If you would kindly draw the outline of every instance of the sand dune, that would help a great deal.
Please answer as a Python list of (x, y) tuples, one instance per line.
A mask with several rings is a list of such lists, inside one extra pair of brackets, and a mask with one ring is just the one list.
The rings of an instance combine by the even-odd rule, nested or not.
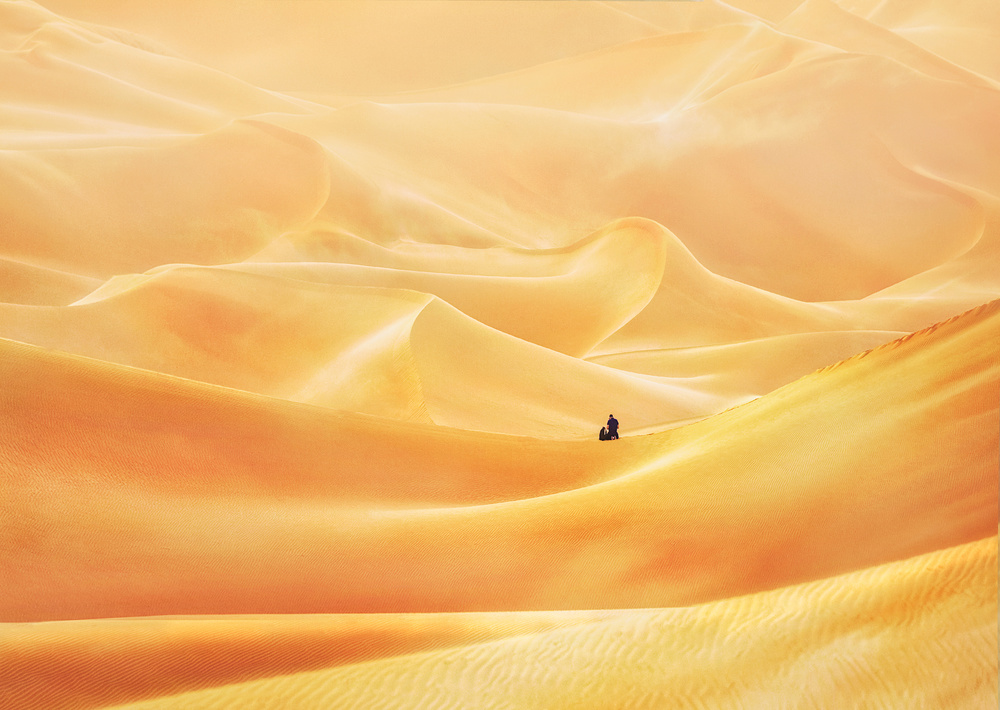
[(0, 293), (0, 302), (31, 305), (67, 305), (85, 296), (101, 285), (101, 280), (31, 265), (9, 259), (0, 259), (0, 269), (2, 289)]
[[(977, 153), (983, 145), (978, 138), (1000, 108), (996, 92), (935, 79), (880, 57), (840, 53), (804, 62), (689, 104), (682, 113), (663, 106), (664, 117), (656, 121), (622, 121), (535, 107), (481, 103), (357, 104), (320, 116), (276, 118), (285, 128), (308, 133), (352, 165), (377, 165), (382, 190), (392, 193), (398, 183), (419, 184), (421, 198), (463, 218), (482, 233), (502, 235), (522, 247), (564, 246), (567, 233), (577, 238), (622, 217), (641, 214), (670, 228), (704, 266), (721, 275), (799, 300), (838, 300), (863, 297), (962, 254), (980, 239), (984, 216), (975, 190), (997, 192)], [(792, 110), (769, 97), (788, 94), (802, 97)], [(766, 255), (751, 268), (745, 257), (749, 252)], [(838, 82), (828, 87), (822, 77), (834, 70)], [(392, 235), (423, 241), (426, 237), (413, 233)], [(921, 107), (920, 120), (914, 122), (911, 106)], [(345, 231), (359, 233), (359, 226), (346, 222)], [(424, 223), (423, 234), (435, 232)]]
[(165, 52), (165, 48), (140, 37), (68, 20), (31, 1), (7, 1), (0, 5), (0, 70), (4, 78), (5, 107), (0, 112), (5, 120), (5, 139), (35, 137), (94, 131), (117, 138), (120, 133), (203, 132), (222, 127), (233, 118), (277, 109), (294, 112), (299, 102), (273, 94)]
[(237, 268), (316, 282), (403, 288), (434, 294), (479, 321), (517, 337), (566, 354), (580, 356), (621, 327), (646, 306), (661, 282), (669, 237), (660, 226), (636, 220), (615, 223), (568, 248), (536, 251), (497, 248), (488, 250), (415, 248), (403, 253), (385, 249), (367, 253), (369, 259), (385, 263), (372, 265), (327, 263), (337, 256), (327, 254), (325, 263), (244, 265)]
[[(1000, 301), (797, 382), (741, 407), (671, 432), (604, 443), (493, 438), (326, 412), (77, 359), (10, 343), (5, 346), (10, 422), (8, 457), (17, 474), (10, 483), (9, 518), (28, 522), (33, 490), (45, 480), (49, 510), (59, 510), (57, 528), (25, 547), (31, 526), (14, 528), (3, 553), (20, 572), (8, 580), (6, 618), (33, 619), (178, 613), (381, 612), (670, 606), (733, 596), (836, 574), (982, 538), (995, 530), (997, 487), (993, 458), (997, 450), (995, 392)], [(940, 423), (914, 443), (907, 432), (925, 419)], [(42, 423), (56, 433), (43, 443), (31, 437)], [(466, 506), (424, 508), (434, 497)], [(81, 436), (89, 443), (86, 458), (72, 446)], [(601, 576), (581, 576), (591, 564), (603, 568)], [(890, 454), (871, 461), (874, 448)], [(543, 469), (561, 472), (547, 481)], [(778, 441), (774, 431), (793, 432)]]
[(214, 685), (234, 684), (262, 677), (272, 677), (451, 648), (465, 648), (502, 639), (599, 621), (615, 616), (617, 612), (528, 612), (516, 614), (335, 615), (118, 619), (47, 623), (3, 629), (1, 657), (8, 668), (15, 667), (17, 672), (0, 680), (0, 699), (16, 706), (33, 703), (50, 708), (89, 708)]
[[(0, 336), (20, 341), (213, 384), (340, 409), (483, 431), (550, 437), (590, 437), (607, 408), (628, 411), (630, 431), (645, 431), (694, 420), (757, 397), (831, 362), (903, 335), (876, 331), (831, 330), (852, 325), (850, 318), (828, 306), (790, 301), (710, 274), (663, 227), (641, 219), (616, 222), (571, 248), (538, 251), (505, 249), (440, 251), (416, 244), (406, 252), (373, 247), (345, 258), (396, 267), (335, 263), (338, 254), (328, 253), (326, 262), (244, 264), (218, 269), (162, 267), (144, 275), (116, 277), (69, 307), (47, 308), (0, 304)], [(791, 349), (777, 367), (771, 365), (779, 339)], [(591, 353), (590, 362), (615, 367), (612, 371), (562, 356)], [(434, 302), (420, 293), (437, 296), (462, 312)]]
[[(533, 707), (614, 704), (636, 707), (688, 706), (769, 708), (785, 699), (771, 690), (777, 685), (796, 683), (796, 703), (822, 705), (830, 696), (845, 704), (896, 706), (899, 702), (928, 707), (983, 707), (996, 700), (996, 674), (968, 675), (967, 667), (989, 667), (998, 641), (995, 620), (997, 540), (993, 538), (824, 581), (689, 608), (606, 612), (552, 612), (545, 614), (401, 615), (125, 620), (49, 623), (7, 634), (8, 648), (16, 649), (20, 680), (0, 689), (12, 701), (44, 703), (46, 707), (212, 708), (259, 704), (309, 708), (440, 707), (500, 708), (517, 703)], [(42, 675), (55, 667), (63, 672), (53, 680)], [(72, 685), (59, 681), (69, 676), (84, 679)], [(864, 647), (862, 658), (848, 649)]]
[(995, 5), (982, 2), (970, 2), (944, 8), (931, 2), (897, 3), (881, 3), (868, 0), (852, 0), (841, 4), (845, 9), (878, 24), (942, 57), (996, 80), (1000, 78), (1000, 66), (993, 48), (999, 16)]
[[(57, 12), (151, 37), (176, 49), (179, 54), (243, 79), (256, 86), (298, 93), (342, 94), (350, 96), (391, 93), (433, 87), (514, 70), (652, 34), (659, 29), (629, 12), (601, 3), (577, 8), (551, 4), (531, 6), (470, 2), (444, 8), (431, 3), (399, 5), (391, 0), (375, 0), (360, 7), (355, 3), (312, 2), (283, 9), (279, 14), (269, 2), (248, 2), (236, 18), (227, 0), (204, 0), (178, 13), (165, 6), (147, 5), (137, 6), (109, 5), (101, 0), (56, 0), (45, 4)], [(219, 27), (237, 28), (241, 31), (217, 32)], [(496, 27), (509, 28), (509, 34), (491, 31)], [(518, 37), (516, 50), (511, 46), (510, 35)], [(264, 37), (270, 37), (273, 44), (264, 47)]]
[[(730, 344), (675, 348), (649, 348), (587, 357), (588, 361), (626, 371), (662, 377), (682, 377), (700, 383), (700, 388), (738, 399), (747, 400), (765, 394), (823, 367), (833, 358), (845, 358), (901, 337), (906, 333), (891, 331), (859, 331), (826, 331), (774, 336)], [(770, 367), (776, 358), (780, 360), (781, 368)]]
[(801, 4), (778, 25), (779, 30), (804, 38), (808, 37), (848, 52), (880, 56), (894, 60), (926, 75), (945, 80), (985, 88), (997, 88), (995, 82), (941, 56), (926, 50), (897, 32), (892, 31), (841, 7), (831, 0), (809, 0)]
[[(492, 291), (489, 279), (459, 278), (459, 303), (486, 298), (485, 308), (505, 303), (495, 318), (522, 312), (535, 300), (546, 305), (512, 332), (536, 334), (552, 351), (487, 327), (451, 307), (411, 290), (320, 284), (235, 271), (173, 267), (142, 276), (117, 278), (70, 307), (46, 308), (0, 304), (0, 335), (19, 341), (222, 386), (345, 410), (478, 430), (541, 436), (592, 436), (612, 404), (630, 411), (632, 431), (701, 417), (738, 403), (689, 385), (684, 378), (652, 380), (582, 362), (559, 352), (567, 343), (560, 333), (579, 340), (600, 322), (558, 322), (579, 289), (569, 278), (554, 277), (554, 289), (533, 282), (544, 278), (504, 279)], [(407, 271), (392, 273), (395, 283), (405, 286)], [(615, 311), (608, 311), (608, 318), (626, 318)], [(362, 273), (372, 284), (383, 279)]]
[[(990, 0), (703, 0), (699, 2), (279, 2), (113, 3), (100, 0), (0, 0), (0, 706), (16, 708), (441, 707), (872, 707), (983, 708), (997, 699), (997, 544), (1000, 437), (1000, 16)], [(622, 422), (620, 441), (596, 440), (610, 411)]]
[[(75, 306), (44, 309), (0, 305), (0, 330), (8, 337), (42, 346), (219, 385), (294, 399), (328, 399), (341, 407), (405, 418), (420, 415), (419, 381), (406, 382), (417, 374), (392, 355), (396, 340), (407, 334), (409, 325), (430, 298), (419, 293), (366, 288), (332, 288), (268, 277), (178, 266), (152, 275), (117, 279)], [(309, 383), (325, 370), (331, 371), (325, 392)], [(339, 403), (335, 393), (338, 382), (341, 386)]]
[(12, 152), (0, 159), (0, 175), (6, 219), (3, 227), (4, 255), (37, 265), (103, 278), (172, 262), (223, 263), (250, 256), (278, 234), (313, 217), (328, 191), (324, 156), (313, 141), (267, 124), (242, 121), (207, 135), (158, 148), (138, 149), (108, 147), (87, 150)]
[[(667, 112), (708, 91), (716, 93), (739, 82), (755, 79), (823, 50), (793, 37), (777, 38), (774, 32), (737, 23), (728, 23), (699, 30), (658, 34), (582, 55), (567, 58), (519, 71), (433, 91), (404, 94), (397, 99), (408, 102), (451, 102), (459, 99), (494, 104), (530, 106), (624, 120), (647, 120), (660, 118)], [(715, 75), (719, 53), (733, 53), (755, 61), (755, 73)], [(607, 85), (607, 90), (593, 92), (594, 81)]]

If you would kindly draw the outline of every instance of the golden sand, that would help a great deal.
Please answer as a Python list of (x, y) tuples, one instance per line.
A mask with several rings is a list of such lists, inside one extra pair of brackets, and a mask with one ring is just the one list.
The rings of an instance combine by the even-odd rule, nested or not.
[[(141, 2), (0, 0), (0, 708), (997, 708), (997, 557), (1000, 401), (1000, 14), (991, 2), (824, 0), (661, 2)], [(612, 411), (621, 422), (621, 440), (601, 443), (596, 434)]]

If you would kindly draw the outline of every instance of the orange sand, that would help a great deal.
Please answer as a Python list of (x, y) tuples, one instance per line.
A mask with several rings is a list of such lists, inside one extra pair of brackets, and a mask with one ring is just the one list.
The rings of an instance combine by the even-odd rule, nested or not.
[[(1000, 446), (1000, 12), (987, 0), (956, 4), (862, 0), (647, 2), (144, 2), (0, 0), (0, 708), (996, 707), (998, 474)], [(610, 411), (623, 422), (619, 442), (596, 441)]]

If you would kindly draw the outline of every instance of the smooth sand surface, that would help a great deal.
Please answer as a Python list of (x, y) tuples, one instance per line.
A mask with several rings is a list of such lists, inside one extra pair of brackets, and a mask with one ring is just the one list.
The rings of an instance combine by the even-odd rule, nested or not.
[[(184, 3), (0, 0), (0, 708), (970, 708), (996, 707), (998, 475), (1000, 448), (1000, 14), (988, 0), (955, 3), (858, 0), (704, 0), (700, 2), (207, 2)], [(621, 440), (597, 441), (610, 412), (621, 421)]]

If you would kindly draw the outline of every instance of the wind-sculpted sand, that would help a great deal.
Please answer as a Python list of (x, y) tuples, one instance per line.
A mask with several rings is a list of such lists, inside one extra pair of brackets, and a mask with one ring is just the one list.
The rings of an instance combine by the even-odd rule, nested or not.
[[(1000, 15), (991, 4), (840, 0), (637, 3), (193, 3), (181, 14), (167, 4), (0, 0), (0, 708), (980, 708), (997, 706), (997, 553), (1000, 420)], [(619, 441), (597, 441), (610, 412), (622, 422)]]

